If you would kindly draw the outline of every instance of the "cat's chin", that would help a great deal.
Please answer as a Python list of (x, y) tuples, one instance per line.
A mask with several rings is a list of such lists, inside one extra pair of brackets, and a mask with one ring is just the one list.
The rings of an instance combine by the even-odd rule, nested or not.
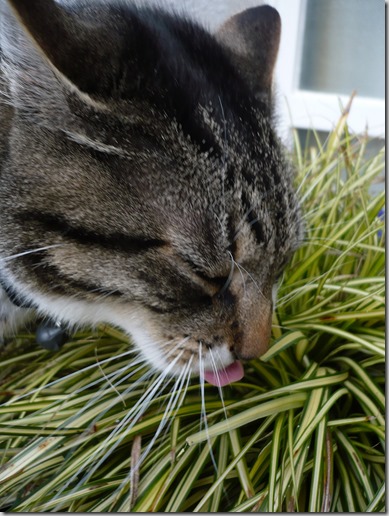
[(242, 379), (244, 372), (241, 362), (235, 359), (227, 345), (221, 345), (213, 352), (204, 346), (191, 347), (187, 339), (170, 342), (158, 337), (160, 333), (158, 326), (147, 310), (131, 304), (125, 305), (108, 301), (92, 303), (69, 298), (42, 294), (31, 295), (21, 285), (17, 285), (27, 300), (39, 306), (38, 313), (55, 321), (62, 321), (71, 328), (90, 326), (95, 326), (101, 323), (107, 323), (119, 327), (130, 336), (136, 348), (145, 361), (151, 368), (164, 374), (168, 377), (180, 376), (184, 368), (188, 367), (188, 374), (193, 377), (199, 377), (211, 384), (220, 387)]
[(244, 375), (244, 369), (242, 363), (234, 358), (227, 345), (221, 345), (213, 357), (207, 349), (199, 350), (198, 355), (192, 354), (191, 358), (187, 359), (181, 356), (179, 352), (174, 353), (168, 352), (163, 353), (157, 339), (152, 338), (145, 329), (145, 325), (136, 325), (128, 328), (128, 332), (148, 363), (154, 368), (160, 372), (173, 377), (181, 375), (184, 368), (189, 367), (191, 377), (200, 377), (200, 379), (218, 387), (222, 387), (242, 379)]

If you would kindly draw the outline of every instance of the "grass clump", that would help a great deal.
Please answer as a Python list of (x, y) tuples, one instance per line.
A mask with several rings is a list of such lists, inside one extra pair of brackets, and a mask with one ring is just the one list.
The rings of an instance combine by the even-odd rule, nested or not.
[[(384, 244), (383, 223), (384, 193), (371, 197), (370, 186), (383, 169), (383, 152), (368, 161), (364, 157), (366, 142), (350, 136), (344, 115), (325, 143), (304, 151), (296, 137), (296, 158), (299, 188), (305, 220), (305, 240), (284, 277), (274, 318), (272, 347), (263, 358), (250, 363), (243, 380), (223, 389), (224, 404), (216, 387), (205, 385), (202, 398), (197, 380), (171, 386), (167, 380), (152, 379), (143, 366), (129, 358), (127, 338), (115, 329), (103, 327), (92, 333), (79, 333), (56, 355), (36, 347), (33, 335), (21, 335), (2, 352), (0, 371), (1, 384), (0, 429), (0, 507), (8, 511), (69, 512), (221, 511), (384, 512), (384, 375)], [(144, 413), (137, 409), (148, 392), (148, 408)], [(140, 468), (130, 468), (142, 458)]]

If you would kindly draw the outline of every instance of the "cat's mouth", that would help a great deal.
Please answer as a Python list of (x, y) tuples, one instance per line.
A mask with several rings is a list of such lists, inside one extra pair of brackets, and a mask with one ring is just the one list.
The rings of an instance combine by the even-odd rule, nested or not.
[(215, 386), (220, 387), (233, 383), (242, 379), (244, 375), (244, 370), (243, 366), (241, 362), (237, 360), (229, 365), (219, 370), (208, 371), (204, 371), (203, 378), (209, 383)]

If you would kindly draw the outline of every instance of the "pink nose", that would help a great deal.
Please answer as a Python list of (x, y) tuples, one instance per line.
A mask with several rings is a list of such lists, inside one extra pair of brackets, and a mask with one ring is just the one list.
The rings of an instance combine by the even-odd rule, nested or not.
[(246, 312), (240, 323), (240, 330), (235, 336), (233, 349), (238, 359), (245, 360), (251, 360), (259, 357), (267, 351), (271, 334), (272, 312), (272, 302), (262, 302), (259, 308), (257, 304), (251, 307), (246, 306)]

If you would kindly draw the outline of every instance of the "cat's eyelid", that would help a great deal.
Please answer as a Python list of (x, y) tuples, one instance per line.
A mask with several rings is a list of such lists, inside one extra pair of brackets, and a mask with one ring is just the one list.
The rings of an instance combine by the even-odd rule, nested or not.
[(202, 278), (207, 281), (212, 282), (219, 283), (223, 283), (227, 281), (228, 280), (228, 276), (210, 276), (200, 271), (198, 271), (197, 274)]
[(185, 256), (179, 255), (178, 258), (181, 263), (185, 264), (185, 269), (191, 273), (190, 275), (193, 280), (204, 288), (213, 295), (219, 293), (221, 289), (223, 289), (225, 285), (229, 280), (229, 276), (210, 276), (199, 268), (191, 259)]

